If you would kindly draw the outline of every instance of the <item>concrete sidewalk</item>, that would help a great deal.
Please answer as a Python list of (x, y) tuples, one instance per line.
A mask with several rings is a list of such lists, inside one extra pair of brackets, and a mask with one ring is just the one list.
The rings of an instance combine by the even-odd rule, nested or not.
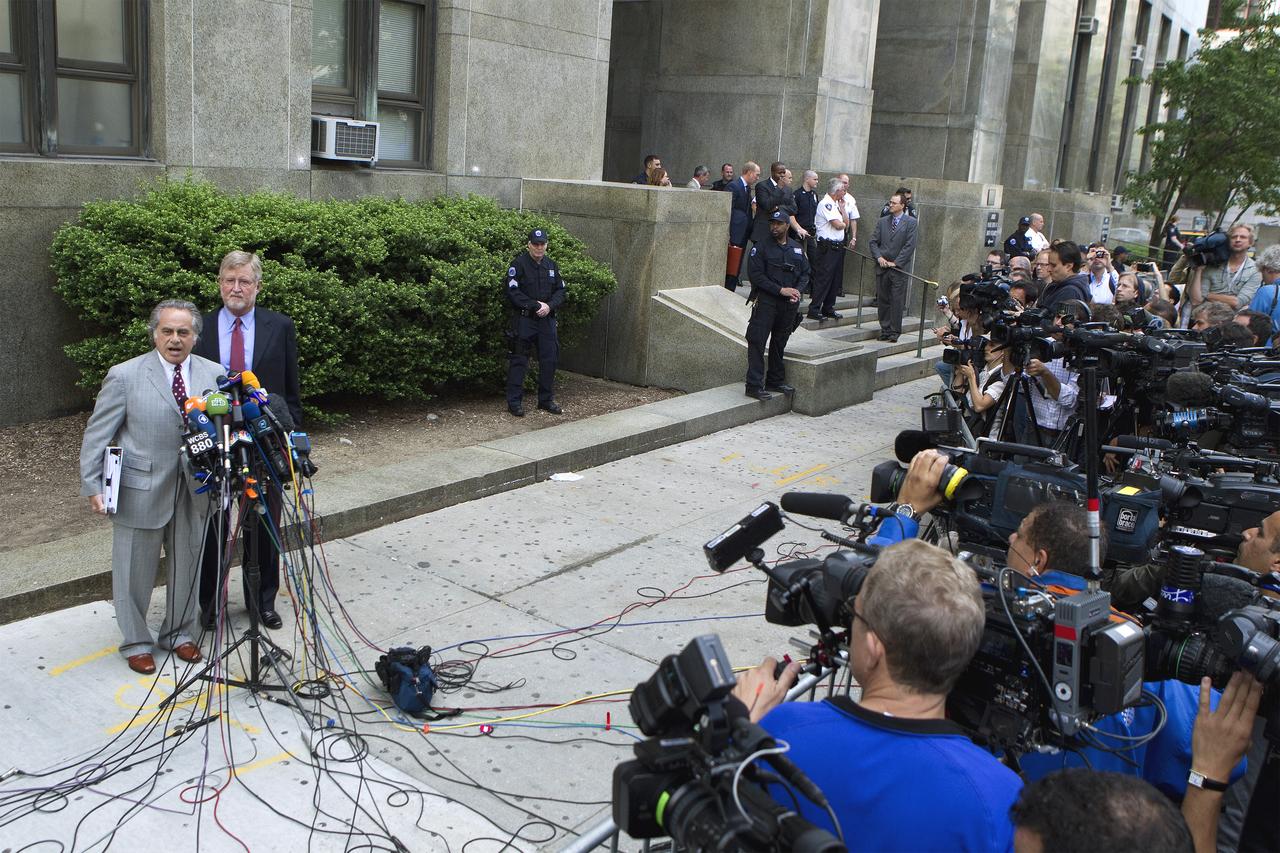
[[(317, 480), (319, 523), (327, 539), (340, 538), (465, 501), (530, 484), (559, 471), (585, 468), (789, 411), (789, 400), (781, 395), (763, 403), (745, 397), (739, 384), (671, 398), (579, 421), (573, 421), (456, 450), (443, 451), (394, 461), (382, 467), (350, 474), (323, 469)], [(104, 522), (98, 530), (0, 554), (0, 624), (111, 596), (111, 525)], [(315, 459), (324, 468), (322, 455)]]
[[(323, 545), (325, 572), (346, 612), (322, 618), (317, 629), (333, 670), (348, 674), (332, 688), (359, 732), (333, 743), (304, 724), (295, 710), (259, 701), (243, 690), (217, 691), (209, 701), (224, 715), (183, 742), (171, 738), (164, 763), (151, 758), (115, 779), (56, 802), (66, 807), (10, 822), (0, 807), (0, 838), (15, 848), (48, 837), (85, 845), (113, 831), (117, 849), (197, 850), (216, 850), (241, 849), (232, 834), (253, 850), (390, 848), (389, 833), (411, 850), (452, 849), (480, 837), (467, 851), (497, 850), (510, 839), (523, 849), (558, 849), (570, 835), (607, 815), (612, 770), (636, 741), (624, 693), (697, 634), (718, 633), (737, 666), (789, 649), (788, 639), (802, 633), (763, 622), (764, 580), (750, 567), (715, 576), (708, 571), (700, 546), (764, 501), (791, 490), (830, 491), (865, 498), (871, 466), (890, 455), (897, 431), (918, 426), (921, 399), (937, 382), (929, 378), (880, 392), (874, 401), (815, 418), (788, 413), (683, 440), (674, 433), (648, 450), (617, 459), (654, 412), (601, 432), (596, 467), (589, 468), (541, 432), (497, 442), (435, 471), (420, 491), (440, 489), (441, 509)], [(144, 679), (130, 674), (113, 650), (118, 640), (109, 604), (101, 601), (0, 626), (0, 775), (12, 764), (27, 773), (91, 753), (120, 731), (153, 745), (130, 720), (140, 708), (144, 720), (157, 702), (150, 689), (170, 690), (178, 670)], [(444, 658), (469, 661), (477, 667), (469, 685), (436, 701), (469, 710), (461, 717), (432, 724), (430, 733), (380, 714), (365, 699), (384, 699), (360, 680), (379, 652), (358, 642), (356, 629), (376, 646), (431, 644)], [(816, 533), (793, 524), (765, 545), (770, 560), (824, 550)], [(366, 486), (389, 496), (370, 522), (396, 515), (395, 490), (421, 481), (388, 468)], [(467, 475), (488, 497), (450, 499), (444, 479)], [(302, 660), (303, 643), (286, 606), (286, 628), (273, 635)], [(202, 700), (190, 691), (168, 726), (203, 716)], [(316, 483), (321, 508), (348, 500), (337, 482)], [(1, 801), (41, 781), (19, 775), (0, 784)], [(502, 459), (518, 467), (518, 477), (485, 480)], [(199, 810), (189, 803), (219, 786), (217, 821), (210, 801)], [(546, 481), (545, 474), (574, 468), (580, 481)], [(324, 702), (304, 701), (323, 716)]]

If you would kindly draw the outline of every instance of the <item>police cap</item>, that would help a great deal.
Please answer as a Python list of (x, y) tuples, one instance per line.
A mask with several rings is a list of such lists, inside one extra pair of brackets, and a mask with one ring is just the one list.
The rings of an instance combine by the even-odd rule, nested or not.
[(548, 239), (546, 230), (541, 228), (535, 228), (530, 233), (528, 239), (528, 243), (547, 243)]
[(769, 220), (773, 222), (789, 222), (789, 219), (786, 213), (780, 209), (777, 209), (770, 215)]

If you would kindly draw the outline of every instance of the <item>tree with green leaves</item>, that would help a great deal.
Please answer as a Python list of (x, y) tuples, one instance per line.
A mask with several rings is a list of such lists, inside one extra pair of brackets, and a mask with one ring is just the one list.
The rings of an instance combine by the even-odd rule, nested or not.
[(1135, 213), (1154, 217), (1150, 243), (1159, 246), (1165, 228), (1184, 201), (1193, 199), (1204, 206), (1217, 228), (1232, 209), (1237, 220), (1252, 208), (1269, 215), (1280, 211), (1280, 128), (1275, 121), (1280, 112), (1280, 16), (1271, 2), (1244, 19), (1239, 16), (1240, 3), (1225, 6), (1221, 31), (1201, 30), (1201, 48), (1188, 60), (1173, 61), (1149, 75), (1152, 96), (1165, 98), (1167, 120), (1147, 125), (1137, 131), (1150, 139), (1150, 169), (1142, 173), (1128, 172), (1123, 196), (1135, 203)]

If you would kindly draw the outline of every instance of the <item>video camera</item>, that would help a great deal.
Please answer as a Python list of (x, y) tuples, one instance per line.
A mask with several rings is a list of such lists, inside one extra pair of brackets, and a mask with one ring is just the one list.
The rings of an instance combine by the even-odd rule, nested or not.
[(1195, 239), (1184, 246), (1182, 250), (1192, 267), (1198, 267), (1222, 265), (1226, 264), (1230, 255), (1230, 245), (1228, 235), (1220, 230), (1216, 230)]
[[(765, 785), (788, 784), (830, 813), (825, 796), (786, 757), (773, 751), (777, 745), (764, 729), (750, 721), (743, 707), (730, 696), (737, 679), (718, 636), (708, 635), (696, 638), (677, 655), (666, 656), (650, 679), (636, 686), (628, 705), (633, 719), (648, 739), (634, 746), (635, 759), (615, 766), (613, 777), (613, 814), (616, 825), (634, 838), (671, 837), (681, 848), (693, 851), (796, 851), (830, 853), (847, 849), (838, 839), (774, 800)], [(763, 771), (752, 759), (761, 756), (774, 772)]]
[(1134, 705), (1141, 696), (1144, 647), (1143, 629), (1131, 621), (1111, 621), (1110, 594), (1086, 591), (1054, 598), (1032, 579), (971, 553), (961, 555), (977, 572), (982, 583), (986, 622), (978, 652), (947, 698), (948, 717), (970, 732), (979, 745), (1014, 758), (1023, 753), (1067, 745), (1067, 741), (1093, 720)]
[(992, 343), (1006, 348), (1006, 360), (1015, 370), (1022, 370), (1032, 358), (1047, 362), (1063, 354), (1062, 344), (1052, 337), (1055, 330), (1052, 313), (1045, 309), (1029, 308), (1017, 313), (1006, 311), (995, 316), (985, 326), (990, 336)]
[[(962, 556), (983, 582), (987, 617), (980, 649), (948, 700), (952, 717), (994, 751), (1017, 752), (1063, 743), (1087, 722), (1137, 702), (1141, 687), (1143, 640), (1141, 630), (1131, 622), (1111, 622), (1108, 593), (1084, 592), (1056, 598), (1009, 569), (992, 569), (990, 561), (970, 553)], [(790, 493), (781, 500), (786, 511), (843, 521), (857, 529), (864, 542), (856, 542), (823, 532), (823, 538), (851, 547), (820, 560), (797, 560), (768, 569), (755, 559), (771, 578), (766, 600), (766, 620), (778, 625), (816, 625), (822, 638), (844, 639), (851, 624), (854, 601), (882, 546), (896, 541), (884, 516), (843, 496)], [(723, 571), (743, 555), (783, 528), (781, 513), (767, 503), (703, 547), (714, 570)], [(823, 667), (832, 665), (834, 646), (821, 638), (811, 654)], [(942, 480), (953, 489), (965, 489), (969, 474), (951, 465)]]

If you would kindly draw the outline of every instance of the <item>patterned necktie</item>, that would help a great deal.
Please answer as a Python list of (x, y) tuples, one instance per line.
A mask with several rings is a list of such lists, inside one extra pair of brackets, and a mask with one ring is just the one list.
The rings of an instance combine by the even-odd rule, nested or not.
[(185, 413), (185, 404), (188, 396), (184, 380), (182, 376), (181, 365), (174, 365), (172, 384), (171, 386), (173, 395), (177, 403), (179, 411)]
[(231, 349), (229, 363), (229, 370), (234, 373), (242, 373), (245, 369), (245, 349), (241, 318), (237, 317), (234, 322), (231, 337)]
[(891, 218), (891, 234), (895, 232), (898, 225), (898, 218)]

